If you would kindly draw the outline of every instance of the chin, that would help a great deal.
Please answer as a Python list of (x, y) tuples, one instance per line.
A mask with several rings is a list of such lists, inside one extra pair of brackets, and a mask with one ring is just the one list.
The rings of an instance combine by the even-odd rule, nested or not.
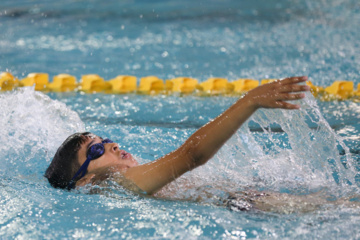
[(139, 165), (139, 163), (135, 160), (131, 160), (133, 161), (129, 164), (130, 166), (128, 167), (134, 167)]

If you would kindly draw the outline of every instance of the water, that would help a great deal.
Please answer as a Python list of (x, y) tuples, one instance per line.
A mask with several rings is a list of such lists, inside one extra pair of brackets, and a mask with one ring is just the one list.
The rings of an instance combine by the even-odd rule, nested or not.
[(8, 70), (19, 76), (25, 75), (30, 72), (47, 72), (52, 75), (62, 72), (68, 72), (79, 77), (83, 74), (98, 73), (107, 80), (119, 74), (131, 74), (137, 76), (155, 75), (164, 78), (179, 76), (191, 76), (203, 80), (211, 76), (231, 78), (248, 77), (258, 79), (268, 77), (275, 78), (293, 75), (309, 75), (316, 85), (327, 85), (338, 78), (359, 82), (358, 77), (359, 48), (358, 37), (359, 7), (356, 1), (319, 1), (315, 3), (308, 1), (265, 1), (250, 3), (243, 1), (182, 1), (178, 3), (172, 1), (149, 3), (145, 1), (112, 1), (105, 3), (101, 1), (67, 1), (60, 3), (48, 1), (2, 1), (1, 24), (2, 35), (0, 42), (2, 50), (0, 68)]
[[(107, 79), (120, 74), (131, 74), (137, 76), (156, 75), (162, 78), (184, 75), (197, 78), (202, 81), (211, 76), (225, 77), (231, 80), (241, 77), (261, 78), (294, 75), (308, 75), (316, 85), (328, 86), (336, 79), (347, 79), (359, 84), (359, 4), (355, 1), (303, 1), (265, 1), (250, 3), (239, 1), (176, 2), (170, 1), (157, 1), (150, 4), (146, 1), (64, 1), (60, 4), (49, 1), (1, 1), (0, 20), (0, 71), (8, 70), (20, 78), (31, 72), (48, 72), (51, 76), (65, 71), (79, 78), (82, 74), (96, 73)], [(339, 205), (304, 214), (284, 214), (249, 212), (233, 212), (215, 205), (214, 199), (206, 199), (205, 203), (142, 198), (115, 186), (112, 192), (103, 195), (68, 192), (51, 188), (43, 177), (44, 172), (60, 143), (73, 132), (87, 130), (116, 141), (143, 163), (157, 158), (175, 149), (197, 129), (231, 105), (237, 99), (224, 97), (114, 95), (70, 93), (62, 94), (34, 92), (31, 88), (0, 94), (1, 145), (0, 236), (5, 239), (71, 238), (132, 239), (242, 239), (250, 238), (271, 239), (359, 239), (359, 210)], [(321, 102), (308, 96), (300, 111), (260, 111), (250, 119), (207, 165), (188, 173), (166, 189), (178, 191), (173, 198), (197, 197), (200, 193), (196, 189), (209, 189), (216, 195), (224, 194), (209, 185), (231, 191), (247, 188), (301, 194), (322, 191), (335, 198), (359, 193), (358, 164), (360, 147), (360, 104), (355, 102)], [(187, 181), (195, 185), (186, 191), (182, 190)]]

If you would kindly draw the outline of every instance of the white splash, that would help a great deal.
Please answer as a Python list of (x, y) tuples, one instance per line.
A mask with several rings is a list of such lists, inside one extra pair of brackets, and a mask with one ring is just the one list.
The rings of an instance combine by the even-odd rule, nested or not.
[(77, 113), (71, 110), (64, 104), (58, 101), (50, 99), (48, 96), (40, 92), (36, 92), (33, 88), (22, 88), (15, 91), (0, 94), (0, 117), (1, 131), (0, 138), (1, 142), (0, 149), (0, 162), (3, 166), (1, 171), (8, 172), (10, 171), (22, 173), (26, 171), (35, 174), (39, 172), (39, 169), (35, 170), (36, 166), (42, 167), (47, 165), (59, 145), (71, 134), (78, 131), (84, 131), (84, 125)]
[[(265, 109), (258, 111), (219, 152), (216, 157), (220, 163), (215, 164), (218, 171), (223, 171), (226, 178), (230, 179), (234, 186), (254, 186), (278, 191), (283, 189), (312, 191), (318, 189), (328, 188), (335, 189), (350, 189), (349, 182), (354, 183), (355, 172), (349, 152), (341, 137), (336, 134), (322, 115), (313, 96), (309, 92), (305, 100), (299, 102), (302, 110), (296, 111)], [(256, 122), (264, 132), (250, 131)], [(338, 147), (344, 149), (345, 155), (341, 158)], [(273, 129), (281, 131), (274, 133)], [(346, 168), (342, 162), (346, 162)]]

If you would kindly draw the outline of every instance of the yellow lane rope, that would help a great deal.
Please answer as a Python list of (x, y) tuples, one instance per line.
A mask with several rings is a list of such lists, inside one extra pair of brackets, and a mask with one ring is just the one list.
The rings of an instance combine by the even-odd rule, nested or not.
[[(221, 95), (230, 96), (243, 94), (261, 84), (265, 84), (276, 79), (264, 79), (260, 80), (242, 78), (233, 81), (229, 81), (224, 78), (211, 78), (199, 83), (197, 79), (186, 77), (179, 77), (172, 79), (163, 80), (155, 76), (148, 76), (140, 78), (139, 84), (137, 84), (137, 77), (133, 76), (121, 75), (109, 80), (105, 80), (97, 74), (91, 74), (83, 75), (78, 83), (75, 76), (67, 74), (60, 74), (53, 77), (53, 81), (49, 83), (49, 74), (45, 73), (31, 73), (26, 77), (20, 80), (7, 71), (0, 74), (0, 91), (10, 91), (19, 87), (34, 86), (36, 91), (53, 92), (58, 92), (81, 91), (87, 93), (93, 93), (102, 92), (110, 94), (136, 93), (139, 94), (166, 94), (179, 93), (183, 95), (194, 94), (204, 96)], [(335, 80), (330, 87), (314, 86), (311, 81), (307, 82), (314, 96), (324, 101), (339, 100), (350, 100), (360, 102), (360, 83), (358, 84), (356, 90), (353, 81)]]

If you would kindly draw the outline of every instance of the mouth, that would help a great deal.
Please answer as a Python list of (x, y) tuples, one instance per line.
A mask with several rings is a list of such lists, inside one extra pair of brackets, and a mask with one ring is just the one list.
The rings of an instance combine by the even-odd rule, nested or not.
[(122, 150), (120, 153), (121, 158), (124, 159), (131, 159), (132, 155), (131, 157), (131, 154), (126, 152), (127, 151)]
[(139, 164), (132, 156), (131, 154), (123, 150), (120, 151), (120, 156), (121, 160), (123, 160), (127, 162), (128, 162), (130, 168), (131, 167), (138, 166)]

